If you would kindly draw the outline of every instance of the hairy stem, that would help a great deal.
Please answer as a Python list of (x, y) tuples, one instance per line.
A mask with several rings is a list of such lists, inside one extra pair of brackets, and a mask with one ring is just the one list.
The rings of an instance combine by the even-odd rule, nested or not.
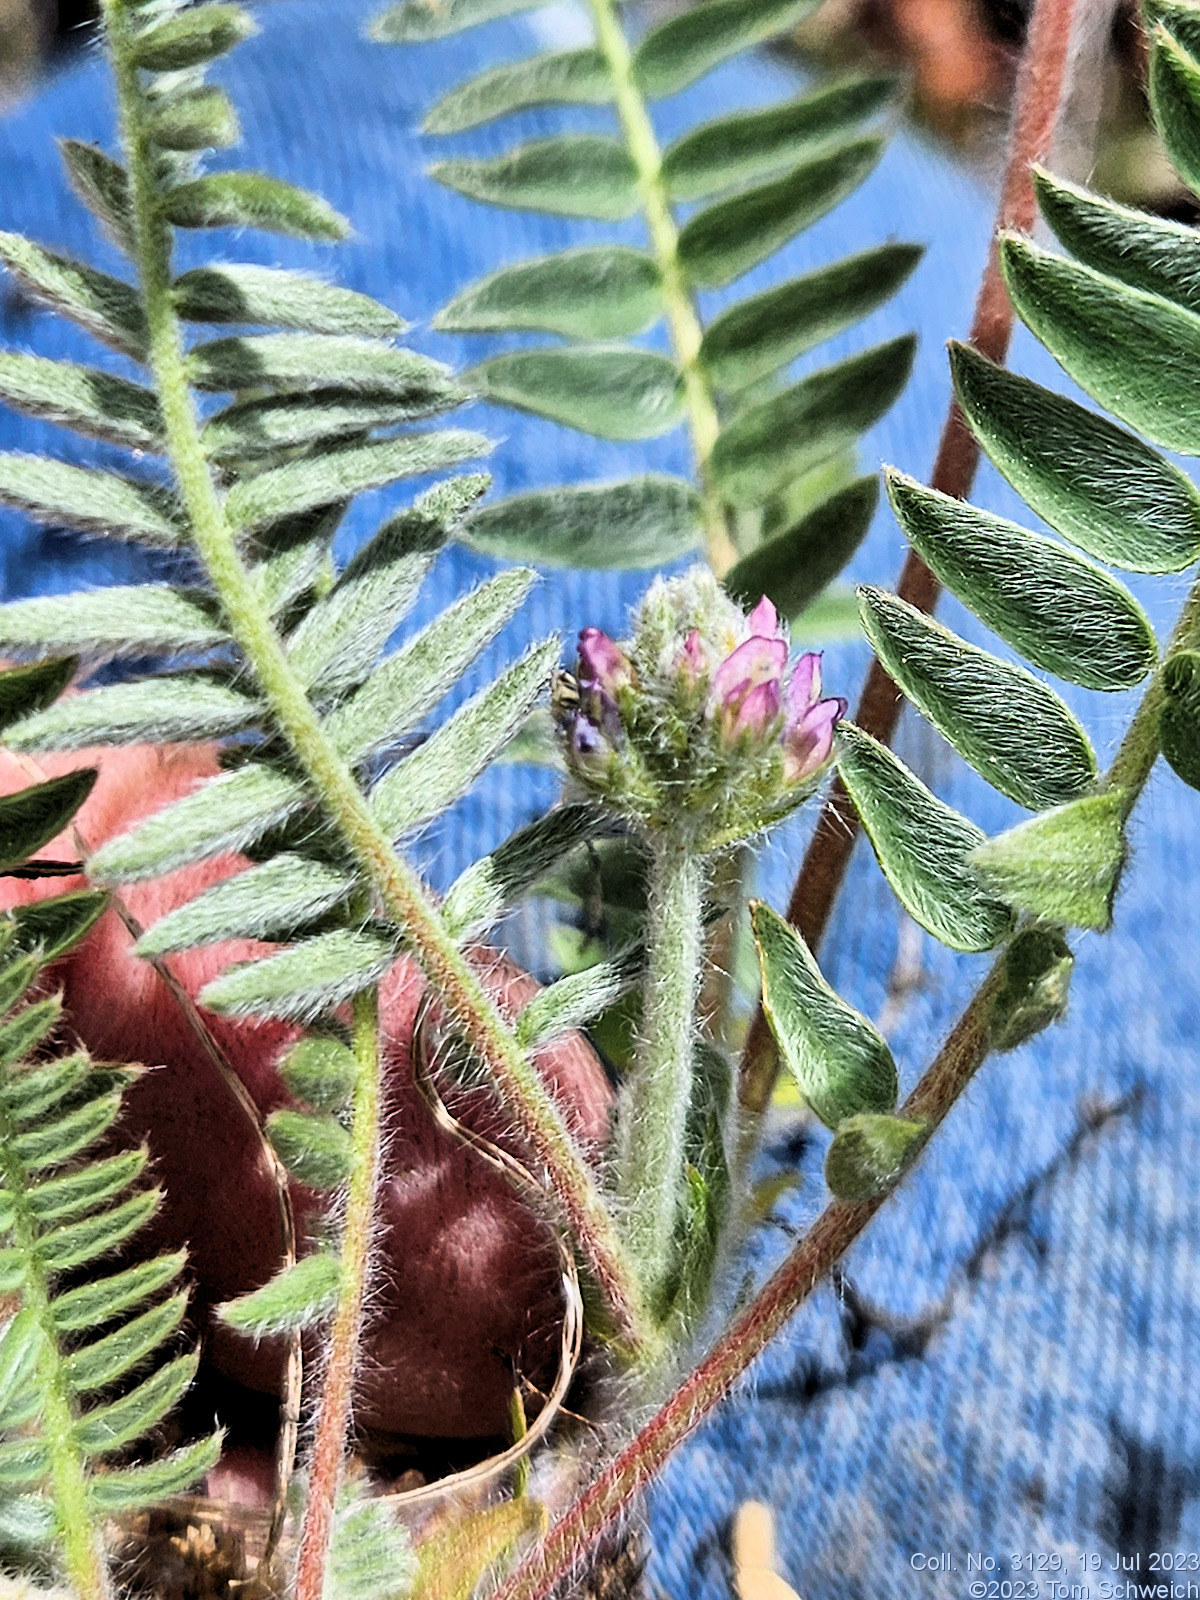
[(649, 1303), (656, 1303), (670, 1273), (677, 1214), (684, 1180), (684, 1137), (692, 1084), (696, 1010), (703, 950), (703, 895), (706, 878), (704, 859), (671, 839), (655, 842), (650, 867), (647, 937), (649, 956), (645, 990), (644, 1031), (630, 1087), (620, 1109), (618, 1187), (627, 1238)]
[(636, 1347), (642, 1335), (636, 1290), (612, 1221), (599, 1190), (554, 1101), (440, 917), (420, 879), (394, 849), (375, 818), (351, 770), (333, 748), (307, 695), (293, 674), (269, 614), (257, 597), (237, 548), (205, 456), (188, 380), (181, 330), (171, 299), (171, 239), (159, 210), (137, 69), (132, 63), (126, 0), (103, 0), (113, 55), (134, 214), (138, 261), (150, 339), (150, 362), (156, 381), (168, 450), (197, 547), (233, 634), (254, 673), (260, 692), (323, 806), (389, 914), (407, 933), (416, 960), (486, 1067), (520, 1134), (534, 1155), (625, 1340)]
[[(1067, 81), (1077, 0), (1036, 0), (1029, 27), (1015, 98), (1008, 153), (998, 214), (998, 227), (1030, 232), (1037, 216), (1030, 167), (1049, 158)], [(819, 948), (858, 836), (860, 821), (839, 779), (835, 778), (797, 877), (786, 913), (815, 953)], [(1006, 360), (1013, 324), (1013, 311), (1001, 276), (997, 238), (993, 237), (975, 308), (968, 342), (997, 363)], [(964, 499), (971, 491), (981, 451), (956, 402), (952, 399), (930, 481), (933, 489)], [(766, 1109), (777, 1077), (778, 1057), (760, 1005), (749, 1031), (742, 1057), (739, 1091), (742, 1107), (753, 1125)], [(853, 719), (858, 726), (888, 745), (894, 736), (903, 703), (899, 689), (878, 661), (873, 661)], [(915, 551), (909, 550), (895, 590), (902, 599), (928, 613), (936, 607), (941, 586)]]
[(322, 1600), (327, 1562), (361, 1340), (364, 1293), (369, 1272), (380, 1141), (378, 991), (372, 990), (353, 1001), (353, 1045), (356, 1067), (353, 1101), (351, 1162), (340, 1251), (342, 1285), (329, 1336), (325, 1373), (314, 1437), (296, 1577), (295, 1600)]
[(721, 428), (716, 403), (699, 354), (703, 332), (679, 255), (678, 230), (662, 173), (662, 155), (657, 136), (634, 75), (632, 53), (613, 0), (590, 0), (598, 44), (611, 73), (618, 115), (636, 171), (650, 243), (659, 270), (666, 319), (683, 378), (685, 400), (696, 466), (701, 486), (708, 560), (717, 577), (723, 577), (738, 560), (738, 553), (730, 537), (726, 502), (713, 482), (709, 462)]
[(84, 1458), (75, 1439), (76, 1412), (59, 1345), (59, 1333), (52, 1312), (49, 1284), (37, 1251), (38, 1227), (28, 1203), (25, 1168), (12, 1152), (16, 1131), (7, 1116), (0, 1116), (0, 1172), (13, 1210), (12, 1245), (22, 1258), (25, 1272), (20, 1292), (21, 1305), (33, 1313), (38, 1329), (37, 1385), (41, 1401), (39, 1430), (48, 1450), (49, 1476), (66, 1574), (76, 1600), (111, 1600), (112, 1593), (100, 1529), (91, 1506)]

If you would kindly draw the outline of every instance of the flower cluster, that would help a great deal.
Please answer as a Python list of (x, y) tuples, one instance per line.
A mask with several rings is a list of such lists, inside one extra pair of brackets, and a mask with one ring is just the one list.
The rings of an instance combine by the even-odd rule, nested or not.
[(789, 644), (771, 601), (764, 597), (747, 616), (725, 595), (709, 572), (701, 568), (680, 578), (656, 581), (639, 607), (632, 638), (619, 644), (594, 626), (580, 632), (575, 681), (556, 697), (556, 711), (568, 766), (582, 786), (599, 793), (641, 826), (683, 828), (704, 848), (717, 848), (755, 833), (795, 807), (810, 791), (831, 757), (835, 727), (847, 707), (841, 698), (822, 698), (820, 655), (807, 652), (789, 669)]

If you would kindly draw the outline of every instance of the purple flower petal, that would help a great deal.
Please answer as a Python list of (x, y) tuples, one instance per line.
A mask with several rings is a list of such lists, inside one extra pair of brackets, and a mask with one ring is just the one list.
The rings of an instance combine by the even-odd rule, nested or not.
[(764, 595), (748, 616), (747, 621), (750, 637), (776, 638), (779, 634), (777, 611), (771, 600)]
[(793, 670), (787, 689), (787, 724), (789, 729), (798, 723), (808, 709), (820, 698), (822, 685), (821, 652), (807, 652), (799, 658)]
[(580, 632), (578, 647), (579, 677), (582, 683), (596, 686), (610, 696), (632, 681), (632, 669), (628, 658), (615, 642), (599, 628), (587, 627)]
[(694, 685), (698, 683), (707, 675), (709, 667), (708, 654), (698, 629), (692, 627), (687, 636), (680, 656), (679, 671), (687, 682)]
[(786, 641), (754, 635), (738, 646), (717, 668), (712, 681), (712, 695), (714, 704), (726, 704), (732, 698), (738, 699), (757, 684), (781, 679), (789, 655)]
[(781, 698), (779, 681), (766, 681), (753, 686), (742, 699), (731, 719), (727, 723), (727, 735), (732, 739), (737, 739), (749, 733), (762, 737), (779, 716)]
[(847, 703), (842, 697), (822, 700), (808, 709), (796, 727), (786, 735), (784, 745), (784, 774), (787, 781), (794, 784), (816, 773), (828, 760), (832, 751), (835, 727), (847, 710)]

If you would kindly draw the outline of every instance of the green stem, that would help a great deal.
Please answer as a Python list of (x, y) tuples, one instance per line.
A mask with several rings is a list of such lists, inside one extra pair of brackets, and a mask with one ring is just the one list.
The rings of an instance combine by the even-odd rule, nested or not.
[(609, 67), (619, 119), (637, 175), (650, 242), (659, 271), (666, 318), (683, 379), (685, 403), (702, 494), (708, 558), (714, 572), (722, 578), (738, 560), (738, 553), (729, 535), (727, 509), (711, 475), (710, 458), (721, 428), (716, 404), (701, 357), (702, 330), (679, 254), (679, 235), (662, 171), (662, 152), (634, 74), (632, 52), (612, 0), (590, 0), (598, 44)]
[(645, 991), (644, 1032), (630, 1088), (621, 1109), (619, 1129), (618, 1188), (630, 1249), (638, 1265), (646, 1298), (652, 1305), (660, 1296), (670, 1272), (677, 1214), (684, 1181), (685, 1130), (692, 1084), (695, 1017), (703, 951), (703, 897), (706, 880), (705, 859), (670, 839), (654, 842), (650, 871), (647, 934), (649, 957)]
[(340, 1251), (342, 1285), (329, 1336), (326, 1366), (309, 1467), (309, 1476), (296, 1577), (295, 1600), (322, 1600), (354, 1383), (360, 1349), (364, 1297), (369, 1270), (380, 1144), (378, 991), (374, 989), (353, 1001), (353, 1044), (356, 1066), (353, 1105), (351, 1162)]
[(1200, 580), (1190, 591), (1173, 630), (1161, 663), (1145, 693), (1102, 783), (1102, 787), (1122, 790), (1124, 797), (1124, 816), (1128, 818), (1149, 777), (1160, 751), (1159, 723), (1164, 697), (1162, 682), (1163, 666), (1177, 653), (1200, 646)]
[(75, 1438), (76, 1416), (73, 1395), (65, 1372), (53, 1315), (49, 1284), (37, 1252), (39, 1228), (28, 1204), (25, 1169), (12, 1152), (16, 1130), (6, 1117), (0, 1118), (0, 1170), (13, 1210), (12, 1243), (24, 1262), (24, 1280), (20, 1293), (22, 1307), (33, 1312), (41, 1340), (36, 1374), (41, 1401), (39, 1429), (49, 1455), (49, 1475), (67, 1578), (77, 1600), (111, 1600), (112, 1593), (101, 1534), (91, 1505), (85, 1460)]
[(635, 1348), (642, 1339), (641, 1318), (632, 1276), (604, 1200), (556, 1105), (471, 966), (447, 930), (420, 879), (397, 854), (375, 818), (351, 770), (328, 741), (316, 712), (292, 672), (269, 614), (258, 599), (239, 554), (205, 456), (189, 385), (181, 329), (171, 298), (171, 238), (159, 209), (152, 150), (144, 124), (138, 69), (133, 65), (127, 0), (103, 0), (114, 64), (124, 146), (127, 153), (139, 268), (150, 341), (150, 364), (156, 380), (167, 446), (195, 542), (233, 634), (254, 674), (263, 699), (294, 751), (329, 819), (339, 830), (388, 913), (407, 933), (416, 960), (486, 1066), (519, 1132), (537, 1159), (625, 1340)]

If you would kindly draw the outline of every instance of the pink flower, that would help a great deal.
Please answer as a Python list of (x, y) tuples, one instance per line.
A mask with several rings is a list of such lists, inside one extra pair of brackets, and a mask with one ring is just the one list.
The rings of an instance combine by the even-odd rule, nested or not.
[(794, 669), (787, 688), (785, 722), (783, 733), (784, 775), (788, 783), (795, 784), (813, 775), (825, 765), (831, 755), (835, 727), (847, 710), (847, 702), (842, 697), (822, 699), (821, 654), (810, 652), (800, 657)]
[(735, 741), (750, 733), (762, 738), (778, 717), (781, 705), (783, 677), (788, 657), (788, 645), (779, 628), (776, 610), (770, 599), (764, 596), (746, 619), (747, 636), (720, 664), (713, 675), (710, 696), (710, 709), (717, 716), (728, 740)]
[(588, 626), (580, 632), (578, 647), (578, 674), (581, 688), (597, 690), (614, 699), (618, 691), (633, 681), (632, 665), (623, 651), (602, 629)]

